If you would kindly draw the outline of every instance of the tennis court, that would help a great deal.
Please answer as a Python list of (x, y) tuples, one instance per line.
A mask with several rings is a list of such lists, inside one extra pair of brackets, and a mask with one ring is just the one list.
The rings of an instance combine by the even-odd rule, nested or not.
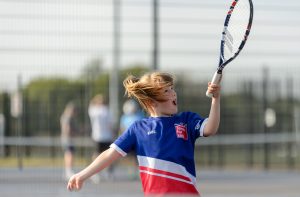
[[(126, 171), (121, 168), (116, 169), (116, 178), (112, 181), (103, 181), (96, 185), (90, 181), (86, 182), (84, 188), (78, 192), (68, 192), (66, 188), (66, 183), (62, 178), (62, 169), (54, 168), (26, 168), (21, 171), (17, 169), (2, 168), (0, 171), (0, 185), (1, 197), (49, 197), (63, 197), (68, 196), (75, 197), (122, 196), (143, 196), (139, 180), (131, 180), (127, 179)], [(237, 171), (203, 170), (198, 173), (198, 186), (201, 190), (202, 196), (207, 197), (261, 197), (299, 197), (300, 191), (299, 185), (300, 181), (300, 172), (275, 172), (253, 171)]]
[[(76, 166), (87, 165), (92, 157), (94, 145), (90, 136), (90, 120), (88, 116), (89, 99), (99, 93), (108, 94), (112, 114), (118, 119), (122, 111), (124, 91), (121, 84), (125, 73), (136, 75), (153, 70), (169, 71), (177, 78), (178, 105), (181, 111), (193, 111), (205, 117), (210, 109), (210, 100), (205, 97), (205, 91), (219, 60), (220, 39), (224, 37), (230, 41), (225, 45), (229, 51), (236, 52), (231, 48), (239, 42), (232, 42), (233, 33), (229, 27), (222, 33), (225, 15), (233, 11), (228, 12), (228, 1), (159, 0), (101, 0), (88, 0), (84, 1), (66, 0), (53, 1), (49, 0), (16, 0), (12, 1), (0, 0), (0, 132), (0, 197), (56, 197), (143, 196), (140, 180), (134, 180), (128, 176), (126, 167), (118, 166), (115, 179), (96, 184), (88, 180), (80, 192), (69, 192), (66, 188), (67, 183), (63, 178), (60, 117), (66, 104), (72, 100), (78, 104), (80, 115), (78, 122), (81, 131), (74, 143), (76, 147)], [(226, 75), (222, 80), (221, 122), (219, 134), (213, 137), (199, 139), (196, 145), (197, 185), (203, 197), (300, 197), (300, 80), (299, 76), (300, 54), (298, 48), (300, 44), (300, 0), (281, 1), (277, 0), (253, 1), (254, 7), (253, 27), (245, 48), (239, 57), (226, 68)], [(247, 16), (247, 30), (249, 31), (249, 21)], [(241, 39), (245, 40), (243, 28)], [(27, 165), (28, 160), (33, 161), (32, 165)], [(240, 18), (248, 15), (241, 12)]]

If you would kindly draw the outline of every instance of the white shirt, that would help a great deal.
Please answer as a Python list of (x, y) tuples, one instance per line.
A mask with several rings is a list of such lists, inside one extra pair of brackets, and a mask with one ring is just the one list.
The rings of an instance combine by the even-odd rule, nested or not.
[(90, 105), (88, 111), (89, 116), (90, 118), (92, 130), (92, 139), (97, 142), (112, 142), (113, 140), (112, 122), (108, 107), (103, 105)]

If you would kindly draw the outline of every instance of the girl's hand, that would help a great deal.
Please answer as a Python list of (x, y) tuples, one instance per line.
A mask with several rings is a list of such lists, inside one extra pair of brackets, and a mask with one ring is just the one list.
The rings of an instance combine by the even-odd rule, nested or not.
[(71, 178), (70, 178), (68, 183), (67, 188), (69, 191), (77, 191), (81, 189), (84, 181), (81, 178), (78, 174), (73, 175)]
[(221, 86), (217, 84), (212, 84), (210, 81), (208, 84), (208, 92), (213, 94), (213, 98), (219, 98), (220, 96), (220, 92)]

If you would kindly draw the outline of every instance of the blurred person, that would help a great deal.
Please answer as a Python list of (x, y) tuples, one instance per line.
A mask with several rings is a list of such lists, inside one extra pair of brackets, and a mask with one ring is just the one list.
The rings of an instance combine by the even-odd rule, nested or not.
[(74, 146), (73, 139), (79, 131), (77, 121), (76, 119), (78, 114), (77, 109), (74, 103), (73, 102), (69, 102), (66, 106), (60, 118), (61, 132), (61, 141), (64, 153), (64, 163), (65, 171), (64, 175), (67, 180), (74, 174), (73, 170), (74, 154), (75, 149)]
[[(120, 118), (120, 134), (121, 134), (129, 128), (134, 122), (142, 119), (143, 117), (144, 119), (144, 115), (138, 104), (134, 99), (128, 99), (124, 102), (123, 107), (123, 113)], [(129, 168), (128, 171), (129, 179), (133, 179), (134, 180), (138, 179), (138, 173), (137, 175), (138, 170), (138, 166), (137, 159), (136, 159), (134, 151), (132, 151), (130, 155), (132, 157), (133, 157), (134, 164), (134, 168), (133, 170)]]
[(144, 118), (144, 114), (143, 113), (140, 109), (136, 101), (132, 99), (129, 99), (125, 101), (123, 105), (123, 114), (121, 115), (120, 122), (120, 134), (121, 134), (127, 129), (136, 121), (141, 119)]
[(120, 136), (110, 146), (110, 148), (101, 153), (91, 164), (81, 171), (70, 178), (67, 187), (70, 191), (81, 189), (85, 180), (94, 174), (99, 172), (110, 165), (119, 158), (128, 154), (131, 150), (135, 150), (138, 158), (141, 179), (143, 190), (145, 195), (190, 195), (199, 196), (200, 194), (197, 189), (196, 184), (196, 174), (194, 156), (194, 148), (196, 139), (200, 137), (206, 137), (216, 134), (219, 126), (220, 118), (220, 86), (215, 84), (208, 83), (208, 92), (213, 94), (211, 101), (211, 106), (208, 118), (204, 118), (193, 112), (186, 112), (178, 113), (177, 99), (177, 95), (174, 89), (174, 83), (172, 75), (166, 73), (156, 72), (146, 74), (139, 78), (134, 76), (128, 76), (123, 82), (128, 96), (136, 99), (148, 113), (149, 117), (135, 122)]
[[(112, 118), (107, 104), (103, 95), (99, 94), (97, 94), (91, 99), (88, 110), (88, 114), (90, 118), (91, 126), (92, 134), (91, 132), (91, 137), (95, 144), (96, 149), (94, 154), (93, 155), (93, 161), (100, 153), (109, 148), (110, 145), (113, 141), (115, 136), (114, 133), (112, 122)], [(106, 179), (110, 179), (113, 178), (113, 166), (109, 166), (107, 174), (104, 174)], [(96, 183), (100, 181), (100, 177), (96, 175), (92, 177), (92, 180)]]

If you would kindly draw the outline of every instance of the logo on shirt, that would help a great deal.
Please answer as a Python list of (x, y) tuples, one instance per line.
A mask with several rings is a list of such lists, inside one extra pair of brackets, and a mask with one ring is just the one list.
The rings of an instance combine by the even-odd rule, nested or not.
[(183, 124), (175, 124), (175, 126), (176, 134), (177, 138), (181, 138), (185, 140), (188, 140), (187, 126)]
[(148, 131), (147, 134), (148, 135), (156, 134), (156, 131), (154, 130), (150, 130), (152, 131)]
[(201, 123), (200, 125), (201, 121), (202, 120), (199, 120), (195, 127), (195, 130), (199, 130), (200, 128)]

